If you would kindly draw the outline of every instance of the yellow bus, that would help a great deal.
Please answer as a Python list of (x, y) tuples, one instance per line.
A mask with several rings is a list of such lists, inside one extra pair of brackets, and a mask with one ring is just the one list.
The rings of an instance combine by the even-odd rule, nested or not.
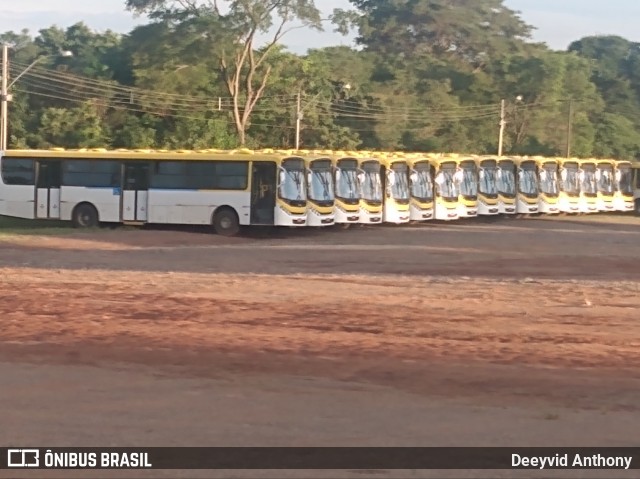
[(432, 175), (434, 179), (435, 215), (436, 220), (450, 221), (459, 219), (459, 186), (462, 174), (458, 166), (458, 161), (457, 156), (453, 155), (445, 156), (430, 157), (430, 161), (432, 168)]
[(536, 160), (532, 158), (523, 157), (516, 160), (517, 172), (517, 188), (516, 211), (519, 214), (534, 214), (539, 212), (539, 189), (537, 169), (537, 165)]
[(560, 212), (567, 213), (578, 213), (581, 211), (580, 204), (580, 194), (581, 188), (579, 160), (575, 159), (558, 159), (560, 176), (559, 191), (559, 199), (558, 203)]
[(537, 167), (539, 184), (539, 207), (538, 212), (545, 214), (556, 214), (560, 213), (559, 200), (559, 196), (560, 192), (559, 185), (558, 164), (557, 160), (543, 157), (535, 157)]
[(597, 204), (598, 211), (605, 212), (615, 211), (614, 201), (615, 191), (615, 161), (610, 159), (602, 159), (596, 161)]
[(350, 224), (359, 223), (360, 219), (360, 190), (358, 177), (359, 171), (359, 163), (355, 153), (352, 155), (340, 155), (334, 158), (333, 164), (334, 168), (335, 201), (334, 210), (335, 224)]
[(410, 201), (410, 221), (426, 221), (434, 218), (434, 195), (433, 178), (431, 172), (431, 165), (429, 160), (426, 156), (418, 155), (413, 155), (408, 158), (408, 164), (410, 168), (409, 183), (411, 200)]
[(632, 183), (634, 202), (634, 208), (636, 215), (640, 216), (640, 162), (636, 161), (631, 163), (632, 169), (633, 183)]
[(461, 172), (459, 176), (459, 188), (460, 198), (458, 208), (460, 218), (476, 217), (478, 213), (478, 170), (474, 157), (466, 157), (458, 160), (458, 166)]
[(500, 212), (500, 201), (498, 187), (498, 162), (496, 158), (492, 157), (480, 157), (476, 159), (476, 165), (478, 169), (478, 215), (498, 215)]
[(621, 211), (626, 212), (633, 211), (636, 207), (634, 204), (634, 180), (633, 175), (634, 171), (632, 163), (629, 161), (617, 161), (613, 163), (615, 167), (614, 180), (614, 207), (615, 211)]
[(512, 158), (500, 158), (497, 164), (498, 167), (497, 174), (498, 206), (500, 214), (516, 214), (516, 197), (517, 193), (515, 171), (516, 173), (516, 161)]
[(333, 225), (335, 221), (334, 210), (335, 200), (333, 170), (333, 161), (330, 156), (322, 154), (318, 154), (306, 158), (307, 186), (307, 226), (311, 226), (316, 227)]
[(76, 227), (95, 227), (100, 223), (169, 224), (211, 225), (219, 235), (235, 235), (242, 225), (306, 226), (307, 213), (304, 158), (267, 150), (256, 152), (246, 150), (230, 151), (210, 150), (188, 151), (173, 151), (81, 149), (77, 150), (52, 149), (48, 150), (14, 150), (4, 152), (0, 157), (0, 215), (24, 218), (50, 219), (71, 221)]
[(362, 224), (382, 224), (384, 197), (380, 160), (372, 157), (364, 155), (358, 158), (358, 184), (360, 196), (359, 203), (359, 222)]
[(585, 213), (598, 213), (598, 193), (597, 170), (596, 160), (590, 159), (588, 160), (578, 160), (578, 163), (580, 170), (579, 176), (580, 180), (580, 189), (579, 204), (580, 212)]
[(410, 202), (409, 179), (409, 168), (407, 160), (402, 155), (388, 154), (382, 154), (378, 157), (381, 167), (381, 178), (383, 185), (384, 198), (383, 211), (383, 221), (389, 223), (400, 224), (410, 222)]

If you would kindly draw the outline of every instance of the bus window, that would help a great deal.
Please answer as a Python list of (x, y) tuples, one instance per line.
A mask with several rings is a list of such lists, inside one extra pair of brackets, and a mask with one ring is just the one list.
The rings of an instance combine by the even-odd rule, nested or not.
[(7, 185), (35, 185), (35, 165), (34, 160), (30, 159), (12, 158), (1, 158), (1, 174), (3, 183)]

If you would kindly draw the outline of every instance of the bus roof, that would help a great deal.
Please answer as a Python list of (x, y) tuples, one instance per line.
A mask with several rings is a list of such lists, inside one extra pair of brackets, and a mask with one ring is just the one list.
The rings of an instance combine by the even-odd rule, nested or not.
[(270, 149), (260, 150), (218, 150), (214, 149), (192, 150), (152, 150), (140, 149), (134, 150), (118, 149), (114, 150), (98, 149), (66, 149), (57, 148), (46, 150), (6, 150), (3, 157), (15, 158), (78, 159), (115, 160), (155, 160), (188, 161), (224, 160), (231, 161), (266, 160), (280, 161), (284, 159), (294, 157), (305, 158), (306, 155), (301, 155), (297, 152), (292, 150), (274, 150)]

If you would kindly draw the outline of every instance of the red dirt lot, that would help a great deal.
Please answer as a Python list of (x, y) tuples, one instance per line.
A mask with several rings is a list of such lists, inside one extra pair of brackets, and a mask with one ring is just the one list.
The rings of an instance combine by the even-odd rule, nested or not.
[[(108, 445), (473, 445), (602, 446), (637, 445), (640, 416), (640, 221), (600, 223), (580, 217), (578, 221), (511, 220), (321, 231), (256, 231), (239, 238), (223, 238), (197, 231), (159, 229), (102, 231), (58, 236), (0, 235), (0, 376), (4, 384), (0, 405), (11, 412), (0, 431), (0, 443), (55, 446)], [(501, 477), (533, 477), (502, 470)]]

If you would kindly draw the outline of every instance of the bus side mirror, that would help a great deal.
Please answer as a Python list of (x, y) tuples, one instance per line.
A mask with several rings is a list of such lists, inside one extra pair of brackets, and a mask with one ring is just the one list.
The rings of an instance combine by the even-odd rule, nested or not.
[(396, 182), (396, 175), (394, 171), (389, 171), (387, 174), (387, 179), (390, 186), (394, 186)]
[(434, 180), (436, 184), (440, 187), (445, 183), (444, 175), (442, 173), (438, 173), (435, 178)]
[(615, 175), (616, 182), (620, 182), (622, 178), (622, 172), (620, 170), (616, 170)]
[(311, 185), (312, 181), (312, 174), (311, 170), (307, 170), (306, 178), (307, 180), (307, 184), (310, 185)]
[(413, 183), (417, 183), (419, 178), (418, 173), (414, 171), (413, 171), (410, 176), (411, 182)]
[(336, 169), (335, 174), (335, 178), (336, 182), (339, 182), (341, 178), (341, 171), (340, 169)]
[(359, 172), (361, 173), (358, 173), (357, 177), (360, 184), (364, 183), (366, 176), (364, 172)]
[(596, 181), (598, 181), (599, 182), (603, 176), (603, 175), (602, 171), (598, 169), (597, 171), (596, 169), (595, 177)]
[(586, 175), (584, 170), (580, 170), (579, 175), (579, 180), (581, 183), (584, 182), (585, 178)]
[(548, 177), (548, 173), (546, 170), (542, 169), (541, 171), (540, 169), (539, 177), (541, 181), (546, 181)]
[(462, 170), (463, 169), (458, 169), (454, 175), (453, 174), (453, 179), (458, 183), (462, 183), (464, 179), (464, 174)]
[(566, 169), (565, 168), (561, 168), (560, 172), (560, 176), (563, 182), (566, 182), (568, 177), (568, 173)]
[(484, 168), (481, 168), (479, 171), (479, 178), (480, 180), (484, 180), (485, 176), (485, 172)]
[(279, 178), (280, 184), (281, 184), (285, 183), (286, 179), (286, 174), (285, 170), (281, 168), (279, 174)]

